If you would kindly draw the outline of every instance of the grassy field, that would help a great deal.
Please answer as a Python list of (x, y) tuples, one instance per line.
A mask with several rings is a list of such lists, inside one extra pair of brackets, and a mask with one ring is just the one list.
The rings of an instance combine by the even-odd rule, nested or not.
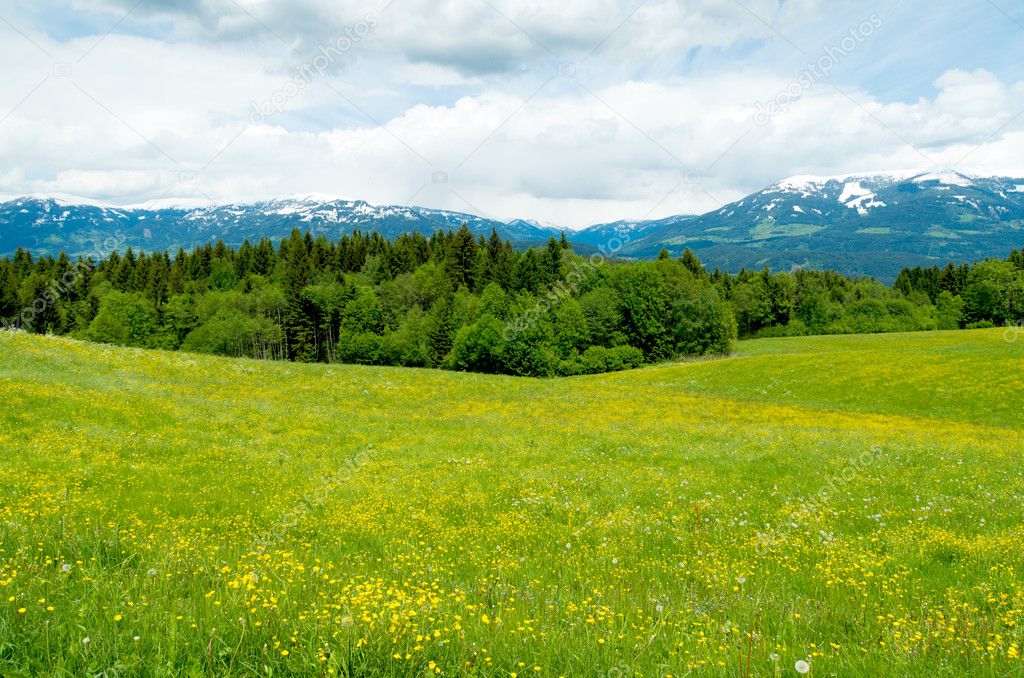
[(0, 334), (0, 674), (515, 676), (796, 676), (796, 662), (807, 661), (811, 676), (1020, 676), (1024, 641), (1024, 340), (1008, 344), (1000, 330), (970, 332), (765, 340), (740, 344), (737, 357), (566, 380), (536, 380), (401, 369), (263, 363), (114, 348), (59, 339)]

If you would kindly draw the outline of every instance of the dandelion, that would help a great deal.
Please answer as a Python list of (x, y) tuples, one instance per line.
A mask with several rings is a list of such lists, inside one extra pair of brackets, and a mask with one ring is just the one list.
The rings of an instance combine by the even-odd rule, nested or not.
[(147, 575), (152, 576), (156, 576), (157, 572), (156, 568), (151, 568), (147, 571)]
[(65, 573), (68, 573), (72, 570), (71, 565), (70, 565), (66, 563), (61, 566), (61, 571)]
[(737, 579), (737, 583), (741, 585), (745, 584), (747, 580), (745, 576), (739, 576)]
[(810, 670), (810, 666), (808, 662), (804, 660), (798, 660), (795, 664), (795, 669), (798, 673), (803, 674), (807, 674)]

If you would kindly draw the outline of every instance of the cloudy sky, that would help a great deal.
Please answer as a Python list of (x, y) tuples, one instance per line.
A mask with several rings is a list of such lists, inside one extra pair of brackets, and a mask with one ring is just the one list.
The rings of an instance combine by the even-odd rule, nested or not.
[(535, 218), (565, 226), (703, 212), (790, 175), (941, 167), (971, 172), (1024, 174), (1024, 5), (1010, 0), (966, 0), (956, 3), (897, 0), (374, 0), (40, 0), (30, 3), (0, 0), (0, 48), (4, 77), (0, 97), (0, 194), (62, 193), (127, 204), (162, 198), (241, 200), (314, 193), (386, 203), (411, 203), (504, 218)]

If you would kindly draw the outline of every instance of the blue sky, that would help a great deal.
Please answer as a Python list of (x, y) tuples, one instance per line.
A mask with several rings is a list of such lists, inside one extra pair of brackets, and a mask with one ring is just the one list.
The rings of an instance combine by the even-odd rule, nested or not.
[[(387, 203), (415, 203), (506, 218), (534, 218), (574, 227), (596, 222), (705, 211), (790, 175), (946, 167), (983, 174), (1020, 174), (1024, 136), (1024, 7), (1001, 0), (965, 2), (774, 0), (566, 0), (562, 3), (516, 0), (397, 0), (360, 3), (319, 0), (45, 0), (31, 5), (0, 0), (0, 45), (7, 82), (0, 99), (0, 193), (64, 193), (128, 204), (157, 198), (224, 201), (316, 193)], [(808, 78), (808, 64), (828, 67)]]

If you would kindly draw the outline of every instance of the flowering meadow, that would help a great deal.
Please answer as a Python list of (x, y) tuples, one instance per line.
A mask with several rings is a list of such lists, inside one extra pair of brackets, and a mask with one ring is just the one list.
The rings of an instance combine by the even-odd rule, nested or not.
[(0, 675), (115, 676), (638, 676), (1005, 676), (1024, 671), (1024, 341), (1009, 341), (1002, 330), (741, 341), (736, 356), (610, 374), (545, 380), (414, 369), (276, 363), (124, 348), (16, 333), (0, 333)]

